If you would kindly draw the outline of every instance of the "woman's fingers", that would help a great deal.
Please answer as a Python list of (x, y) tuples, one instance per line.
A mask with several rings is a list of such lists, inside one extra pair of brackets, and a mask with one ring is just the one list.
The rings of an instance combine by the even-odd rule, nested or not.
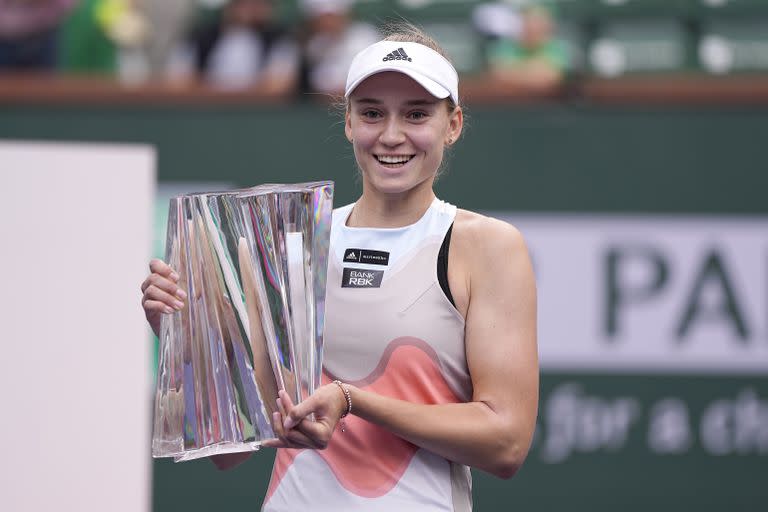
[(145, 312), (150, 313), (155, 313), (153, 312), (170, 314), (175, 312), (176, 310), (172, 307), (162, 302), (153, 300), (144, 300), (143, 305)]
[(152, 259), (149, 264), (150, 272), (154, 274), (158, 274), (164, 277), (170, 278), (173, 281), (178, 281), (179, 277), (177, 273), (166, 263), (159, 259)]
[(276, 403), (278, 410), (283, 417), (286, 417), (287, 412), (292, 406), (289, 398), (287, 402), (284, 401), (283, 395), (287, 396), (284, 390), (278, 390), (278, 397)]
[[(280, 421), (280, 425), (277, 426), (281, 436), (292, 443), (302, 445), (302, 447), (315, 447), (315, 443), (304, 434), (293, 431), (294, 430), (285, 429), (284, 424), (284, 419), (288, 410), (285, 403), (284, 404), (282, 398), (280, 395), (276, 401), (280, 417), (278, 419), (277, 414), (273, 415), (273, 420), (276, 419)], [(288, 395), (283, 391), (279, 391), (279, 394)], [(288, 398), (288, 406), (291, 407), (291, 402)]]
[(308, 436), (299, 430), (293, 429), (286, 432), (286, 436), (291, 443), (300, 447), (315, 449), (322, 449), (326, 447)]
[(278, 405), (283, 408), (281, 411), (284, 418), (284, 428), (287, 430), (292, 428), (299, 424), (303, 419), (314, 411), (314, 396), (308, 398), (298, 405), (294, 405), (292, 400), (288, 393), (281, 389), (278, 393), (279, 394)]
[(312, 421), (307, 417), (313, 413), (317, 413), (316, 407), (323, 407), (316, 394), (297, 405), (293, 405), (291, 397), (281, 389), (277, 403), (284, 421), (279, 428), (284, 432), (287, 439), (303, 444), (315, 449), (325, 449), (330, 439), (332, 429), (327, 421)]
[(287, 446), (282, 442), (278, 439), (269, 439), (264, 441), (260, 444), (264, 447), (271, 448), (290, 448)]
[(141, 285), (142, 294), (151, 286), (158, 288), (182, 300), (186, 299), (187, 295), (177, 284), (176, 282), (167, 277), (153, 273), (148, 276)]
[(283, 427), (283, 422), (282, 415), (278, 412), (274, 412), (272, 417), (273, 429), (277, 438), (277, 443), (269, 443), (275, 447), (298, 448), (316, 448), (315, 443), (305, 435), (296, 431), (286, 431)]
[(142, 293), (146, 291), (150, 286), (154, 286), (172, 295), (175, 295), (182, 300), (186, 299), (186, 293), (178, 287), (179, 275), (169, 266), (161, 260), (157, 259), (152, 259), (149, 266), (151, 273), (144, 281), (141, 286)]
[(294, 406), (293, 402), (289, 394), (284, 390), (279, 390), (278, 393), (279, 402), (281, 401), (284, 406), (286, 411), (290, 411)]
[(310, 441), (315, 449), (325, 449), (330, 441), (330, 431), (328, 425), (322, 422), (312, 421), (306, 419), (287, 432), (298, 432), (302, 434), (302, 436)]
[(184, 306), (184, 302), (179, 298), (179, 294), (173, 295), (165, 290), (153, 284), (147, 287), (144, 291), (142, 303), (146, 305), (147, 301), (153, 301), (160, 302), (176, 310), (181, 310)]
[(280, 444), (284, 447), (289, 447), (290, 444), (285, 435), (284, 429), (282, 427), (282, 416), (279, 412), (275, 411), (272, 416), (272, 424), (273, 430)]
[(314, 394), (295, 406), (292, 403), (286, 393), (283, 399), (292, 405), (286, 409), (284, 423), (284, 428), (289, 429), (293, 428), (314, 413), (320, 413), (323, 417), (326, 407), (322, 400), (322, 396)]
[(284, 390), (279, 390), (277, 403), (284, 420), (283, 427), (286, 431), (292, 428), (299, 422), (301, 418), (289, 419), (296, 414), (294, 412), (294, 405), (292, 400), (288, 393)]

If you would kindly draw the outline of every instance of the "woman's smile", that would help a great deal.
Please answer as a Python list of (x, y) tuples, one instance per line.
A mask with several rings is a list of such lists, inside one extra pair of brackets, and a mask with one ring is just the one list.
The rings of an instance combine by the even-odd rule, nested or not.
[(403, 155), (385, 154), (375, 154), (374, 157), (380, 165), (389, 170), (397, 171), (403, 169), (406, 165), (412, 161), (415, 156), (414, 154)]
[(412, 159), (414, 155), (393, 155), (381, 154), (379, 155), (374, 155), (378, 161), (384, 165), (389, 166), (398, 166), (404, 164), (408, 162)]

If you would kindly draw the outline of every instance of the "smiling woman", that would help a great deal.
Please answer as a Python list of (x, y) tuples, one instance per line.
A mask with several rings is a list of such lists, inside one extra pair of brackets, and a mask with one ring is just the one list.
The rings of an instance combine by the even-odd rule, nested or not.
[[(447, 148), (460, 137), (463, 125), (456, 71), (431, 39), (413, 27), (408, 26), (358, 53), (350, 67), (346, 90), (345, 133), (353, 147), (364, 190), (357, 202), (334, 210), (327, 282), (324, 369), (324, 385), (301, 404), (295, 404), (281, 391), (272, 425), (279, 438), (265, 444), (279, 448), (263, 510), (384, 510), (467, 511), (472, 509), (470, 466), (509, 479), (524, 461), (532, 438), (538, 404), (538, 365), (536, 341), (536, 290), (529, 257), (522, 236), (513, 226), (454, 206), (436, 198), (432, 187)], [(183, 307), (184, 292), (178, 288), (174, 270), (156, 259), (145, 282), (143, 303), (149, 322), (156, 328), (166, 308)], [(244, 460), (241, 454), (214, 458), (218, 467), (228, 468)]]

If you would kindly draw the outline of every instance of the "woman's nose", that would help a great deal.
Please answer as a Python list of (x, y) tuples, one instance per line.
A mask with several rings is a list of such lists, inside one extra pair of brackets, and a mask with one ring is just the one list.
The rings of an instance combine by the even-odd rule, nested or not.
[(395, 146), (405, 141), (405, 134), (402, 127), (397, 119), (392, 118), (392, 119), (387, 120), (383, 130), (380, 136), (380, 142), (385, 145), (390, 146)]

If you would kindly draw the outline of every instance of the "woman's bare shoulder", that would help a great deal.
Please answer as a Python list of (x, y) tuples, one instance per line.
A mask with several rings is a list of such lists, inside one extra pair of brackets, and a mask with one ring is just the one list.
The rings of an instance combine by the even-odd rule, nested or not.
[(525, 250), (525, 242), (521, 233), (515, 226), (507, 222), (464, 209), (458, 209), (455, 220), (451, 240), (459, 245), (472, 249), (472, 253), (476, 253), (483, 248), (483, 252), (503, 250)]
[(524, 240), (518, 229), (508, 223), (478, 213), (460, 209), (455, 216), (451, 239), (449, 262), (449, 280), (458, 309), (466, 319), (473, 290), (480, 293), (488, 287), (487, 283), (500, 282), (499, 278), (509, 272), (518, 272), (527, 268), (529, 259)]

